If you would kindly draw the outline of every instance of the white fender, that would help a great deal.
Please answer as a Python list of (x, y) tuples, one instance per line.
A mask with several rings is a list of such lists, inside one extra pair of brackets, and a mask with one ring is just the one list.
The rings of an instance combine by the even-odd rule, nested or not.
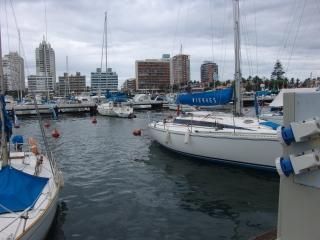
[(167, 129), (165, 139), (166, 144), (167, 143), (169, 143), (170, 137), (170, 133)]
[(184, 143), (187, 144), (189, 143), (190, 139), (190, 133), (188, 130), (185, 134), (184, 139)]

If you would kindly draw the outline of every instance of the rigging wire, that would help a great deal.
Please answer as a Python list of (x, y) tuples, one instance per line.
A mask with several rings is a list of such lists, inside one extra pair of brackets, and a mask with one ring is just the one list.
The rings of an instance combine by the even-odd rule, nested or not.
[(171, 55), (173, 56), (176, 42), (176, 39), (178, 34), (178, 30), (180, 18), (180, 16), (182, 5), (181, 0), (179, 2), (179, 3), (177, 15), (177, 19), (175, 28), (174, 33), (172, 45)]
[[(100, 90), (101, 92), (101, 77), (102, 73), (103, 59), (104, 52), (105, 40), (105, 36), (106, 20), (105, 18), (104, 27), (104, 28), (102, 40), (101, 55), (100, 68), (99, 81), (98, 92), (99, 96), (101, 94)], [(99, 102), (101, 100), (99, 99), (98, 99)], [(107, 73), (107, 68), (106, 71)], [(100, 98), (100, 96), (98, 97)]]
[(222, 66), (221, 77), (221, 81), (225, 80), (224, 79), (224, 74), (226, 59), (226, 42), (225, 33), (227, 14), (227, 7), (226, 0), (225, 0), (223, 6), (224, 4), (223, 24), (222, 22), (221, 31), (221, 48), (219, 49), (222, 49), (221, 54)]
[(187, 20), (189, 19), (189, 9), (190, 11), (189, 5), (186, 5), (186, 9), (185, 12), (186, 12), (185, 16), (184, 27), (182, 27), (182, 34), (180, 43), (181, 47), (183, 44), (183, 48), (185, 48), (186, 42), (186, 40), (189, 38), (186, 38), (188, 30), (188, 24)]
[[(41, 132), (43, 143), (45, 147), (45, 151), (50, 163), (51, 169), (55, 171), (53, 171), (55, 176), (57, 174), (55, 170), (56, 170), (55, 167), (56, 163), (51, 151), (50, 146), (48, 143), (47, 137), (42, 123), (42, 118), (40, 114), (35, 94), (33, 90), (29, 89), (34, 99), (34, 104), (36, 109), (38, 121)], [(14, 7), (12, 1), (13, 0), (10, 0), (10, 4), (12, 11), (14, 19), (15, 25), (18, 32), (20, 30), (16, 16)], [(25, 66), (27, 74), (28, 76), (29, 74), (29, 68), (27, 58), (25, 53), (24, 48), (23, 42), (21, 42), (22, 53), (25, 60)]]
[[(241, 27), (243, 35), (244, 36), (243, 39), (245, 43), (244, 46), (246, 54), (248, 65), (248, 71), (250, 76), (254, 75), (253, 74), (252, 67), (252, 61), (250, 55), (250, 47), (248, 32), (247, 16), (246, 18), (247, 13), (244, 13), (244, 11), (241, 12), (243, 13), (242, 16), (243, 16), (240, 20)], [(242, 8), (245, 9), (245, 7)]]
[(299, 32), (301, 25), (302, 20), (305, 8), (307, 4), (307, 0), (304, 0), (303, 5), (299, 19), (298, 24), (294, 38), (290, 54), (288, 60), (287, 65), (286, 72), (288, 72), (289, 67), (293, 53), (295, 45)]
[(281, 42), (283, 42), (283, 45), (279, 47), (277, 54), (276, 59), (281, 59), (282, 54), (285, 54), (285, 50), (287, 47), (288, 46), (291, 33), (293, 30), (294, 23), (296, 19), (295, 13), (297, 12), (299, 8), (299, 4), (297, 4), (297, 0), (295, 0), (293, 6), (292, 4), (292, 8), (290, 10), (291, 16), (291, 20), (289, 19), (284, 30), (285, 30), (283, 33), (283, 37)]
[[(7, 0), (5, 0), (4, 3), (5, 15), (6, 21), (6, 25), (7, 39), (7, 43), (8, 51), (10, 54), (11, 49), (10, 48), (10, 39), (8, 21), (7, 6)], [(12, 67), (13, 66), (10, 66), (10, 71)], [(9, 62), (11, 63), (10, 60)]]
[(256, 65), (256, 76), (259, 76), (259, 67), (258, 50), (258, 41), (257, 24), (257, 19), (256, 15), (257, 10), (255, 1), (253, 0), (253, 4), (254, 20), (254, 24), (255, 40), (255, 49)]
[[(213, 11), (214, 9), (213, 0), (209, 0), (210, 17), (210, 21), (211, 35), (211, 54), (212, 62), (215, 63), (215, 58), (214, 45), (214, 41), (215, 35), (214, 35), (213, 18)], [(213, 84), (214, 84), (213, 87), (216, 88), (216, 79), (214, 79)], [(215, 75), (214, 76), (215, 78)]]
[(44, 8), (44, 15), (45, 29), (45, 40), (47, 43), (47, 11), (46, 0), (43, 0)]
[(215, 38), (214, 34), (213, 19), (213, 11), (214, 7), (213, 4), (213, 0), (209, 0), (210, 17), (210, 21), (211, 35), (211, 47), (212, 61), (215, 62), (214, 53), (214, 36)]

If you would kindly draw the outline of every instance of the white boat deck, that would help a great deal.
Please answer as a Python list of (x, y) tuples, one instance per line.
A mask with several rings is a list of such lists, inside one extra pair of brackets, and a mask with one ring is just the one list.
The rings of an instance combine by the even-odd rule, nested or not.
[[(36, 227), (34, 226), (41, 227), (41, 221), (48, 221), (45, 217), (51, 209), (56, 210), (56, 206), (59, 190), (59, 184), (58, 187), (55, 183), (49, 160), (44, 155), (42, 165), (38, 176), (41, 177), (50, 178), (35, 204), (34, 208), (24, 212), (6, 213), (0, 215), (0, 239), (37, 239), (41, 234), (33, 236), (34, 233), (40, 230), (34, 229)], [(10, 154), (10, 165), (16, 169), (34, 176), (37, 158), (32, 152), (15, 152)], [(45, 231), (39, 231), (46, 233), (48, 228), (48, 222), (42, 222), (46, 224), (42, 226)]]

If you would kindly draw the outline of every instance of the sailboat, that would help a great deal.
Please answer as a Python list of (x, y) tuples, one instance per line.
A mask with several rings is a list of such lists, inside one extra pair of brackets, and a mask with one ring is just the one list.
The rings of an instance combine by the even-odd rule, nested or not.
[[(129, 105), (122, 102), (121, 98), (116, 98), (112, 100), (108, 100), (106, 103), (102, 103), (98, 105), (97, 110), (100, 115), (114, 117), (126, 118), (130, 118), (133, 117), (133, 108)], [(106, 63), (106, 79), (108, 75), (107, 56), (107, 13), (106, 11), (105, 16), (104, 29), (105, 39)], [(100, 94), (100, 89), (99, 91), (99, 96)]]
[(9, 141), (12, 134), (12, 124), (5, 107), (2, 61), (1, 40), (1, 31), (0, 34), (0, 71), (1, 91), (0, 95), (1, 141), (0, 180), (0, 239), (19, 239), (24, 240), (29, 239), (36, 240), (40, 240), (45, 238), (53, 221), (57, 208), (59, 193), (63, 183), (62, 175), (51, 152), (49, 151), (47, 142), (36, 101), (35, 104), (38, 114), (39, 122), (44, 143), (45, 148), (43, 152), (39, 148), (37, 141), (33, 139), (29, 139), (28, 144), (24, 144), (24, 138), (20, 135), (12, 136), (12, 148)]
[(226, 163), (268, 170), (275, 170), (275, 166), (274, 159), (282, 152), (281, 147), (277, 140), (276, 128), (276, 124), (265, 121), (260, 121), (256, 118), (246, 117), (242, 117), (242, 111), (240, 89), (241, 74), (240, 61), (240, 31), (239, 0), (233, 0), (234, 25), (235, 37), (234, 41), (235, 45), (235, 110), (234, 114), (216, 113), (205, 111), (201, 111), (183, 114), (175, 118), (156, 122), (151, 122), (148, 126), (149, 132), (152, 138), (163, 146), (167, 148), (182, 154), (203, 159)]

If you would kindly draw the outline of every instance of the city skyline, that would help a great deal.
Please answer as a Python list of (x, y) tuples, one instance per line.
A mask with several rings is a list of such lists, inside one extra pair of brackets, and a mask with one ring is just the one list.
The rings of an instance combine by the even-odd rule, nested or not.
[[(104, 15), (104, 11), (108, 10), (108, 66), (114, 69), (119, 75), (119, 88), (126, 79), (135, 76), (135, 60), (154, 58), (167, 52), (172, 56), (178, 54), (182, 43), (184, 53), (190, 56), (191, 80), (200, 80), (200, 66), (203, 61), (207, 60), (216, 62), (219, 66), (219, 77), (222, 81), (233, 78), (233, 43), (232, 6), (231, 2), (222, 0), (210, 1), (189, 1), (183, 0), (172, 3), (168, 1), (156, 1), (146, 2), (142, 1), (126, 2), (111, 1), (106, 4), (102, 1), (98, 1), (94, 4), (84, 1), (35, 1), (31, 2), (20, 0), (13, 3), (19, 25), (25, 54), (26, 76), (35, 73), (34, 50), (38, 45), (46, 31), (44, 12), (44, 3), (46, 4), (47, 20), (47, 39), (56, 53), (56, 60), (57, 76), (61, 76), (66, 71), (65, 56), (69, 55), (69, 72), (74, 73), (79, 71), (88, 77), (92, 71), (100, 66)], [(311, 71), (315, 77), (320, 75), (320, 62), (317, 57), (320, 52), (316, 36), (319, 31), (319, 20), (320, 4), (314, 0), (310, 2), (287, 0), (280, 3), (275, 0), (264, 2), (252, 0), (241, 1), (242, 59), (243, 76), (256, 75), (270, 77), (274, 64), (278, 58), (283, 64), (288, 78), (295, 77), (302, 79), (309, 78)], [(7, 54), (9, 50), (16, 51), (18, 47), (18, 36), (13, 19), (8, 14), (8, 25), (9, 39), (7, 32), (5, 14), (1, 14), (3, 54)], [(11, 10), (8, 4), (7, 11)]]

